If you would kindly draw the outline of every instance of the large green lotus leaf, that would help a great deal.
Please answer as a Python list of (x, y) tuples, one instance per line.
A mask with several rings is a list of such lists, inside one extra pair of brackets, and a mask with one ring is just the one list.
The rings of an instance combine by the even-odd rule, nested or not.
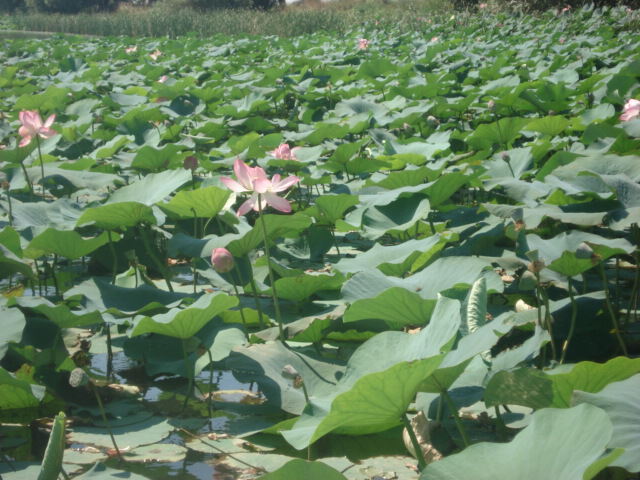
[(289, 480), (295, 478), (309, 480), (346, 480), (346, 477), (336, 470), (322, 462), (312, 462), (299, 459), (293, 459), (278, 469), (272, 472), (262, 476), (260, 478), (266, 480)]
[(286, 440), (297, 449), (302, 449), (328, 433), (333, 432), (354, 435), (380, 432), (400, 424), (401, 418), (423, 383), (436, 370), (443, 358), (441, 352), (449, 350), (460, 323), (451, 321), (451, 314), (460, 308), (457, 301), (440, 297), (430, 323), (422, 331), (414, 335), (398, 332), (383, 332), (373, 337), (358, 348), (350, 358), (344, 375), (331, 391), (324, 396), (310, 398), (310, 403), (292, 429), (282, 433)]
[(148, 480), (148, 478), (139, 474), (127, 471), (119, 470), (108, 467), (103, 464), (98, 462), (93, 465), (93, 467), (83, 474), (74, 478), (81, 480), (115, 480), (119, 479), (134, 480)]
[[(625, 239), (611, 239), (585, 232), (575, 230), (568, 233), (562, 233), (550, 239), (544, 239), (534, 234), (525, 235), (528, 248), (538, 252), (538, 257), (543, 260), (550, 269), (567, 276), (577, 275), (591, 268), (596, 264), (614, 255), (631, 253), (635, 247)], [(593, 251), (594, 257), (583, 258), (579, 251), (582, 243), (587, 243)]]
[(110, 196), (107, 203), (112, 204), (126, 202), (137, 202), (149, 206), (163, 200), (181, 186), (191, 180), (191, 172), (185, 169), (179, 169), (177, 170), (168, 170), (160, 173), (148, 174), (141, 179), (117, 190)]
[(74, 328), (85, 327), (99, 323), (103, 321), (100, 313), (96, 311), (87, 313), (83, 312), (76, 313), (63, 303), (55, 304), (44, 298), (38, 297), (27, 297), (23, 296), (14, 298), (9, 301), (11, 305), (16, 305), (25, 310), (35, 312), (45, 317), (55, 324), (60, 328)]
[(506, 219), (522, 219), (527, 229), (533, 229), (537, 228), (545, 217), (548, 217), (566, 223), (581, 226), (592, 226), (601, 225), (607, 212), (603, 211), (599, 212), (594, 212), (590, 211), (585, 207), (585, 212), (575, 211), (570, 211), (566, 208), (562, 208), (556, 205), (542, 204), (532, 208), (508, 205), (483, 203), (482, 207), (495, 216)]
[(18, 272), (28, 278), (35, 279), (35, 275), (30, 266), (25, 263), (21, 260), (12, 252), (3, 245), (0, 245), (0, 278), (6, 278)]
[(551, 407), (568, 407), (571, 401), (572, 391), (577, 390), (592, 393), (596, 393), (609, 384), (613, 382), (624, 380), (640, 372), (640, 358), (631, 359), (626, 357), (616, 357), (602, 364), (587, 361), (576, 364), (571, 371), (564, 373), (556, 373), (552, 370), (546, 372), (553, 383), (554, 393), (554, 401)]
[[(54, 254), (71, 259), (78, 259), (91, 253), (109, 242), (109, 237), (106, 231), (96, 237), (90, 238), (84, 238), (75, 231), (62, 231), (51, 228), (48, 228), (34, 238), (24, 250), (24, 255), (29, 258), (37, 258), (44, 255), (50, 254)], [(121, 237), (114, 232), (111, 236), (113, 242), (117, 242)]]
[[(292, 215), (265, 215), (264, 218), (266, 225), (267, 235), (271, 241), (279, 237), (296, 237), (305, 229), (311, 225), (312, 219), (306, 215), (300, 214)], [(227, 246), (228, 250), (235, 256), (239, 257), (243, 257), (263, 243), (263, 235), (261, 223), (257, 221), (255, 226), (240, 238), (232, 241)]]
[(349, 134), (349, 130), (348, 126), (341, 125), (333, 123), (320, 123), (315, 125), (311, 133), (307, 134), (303, 137), (304, 141), (310, 145), (317, 145), (326, 140), (340, 139), (343, 138)]
[(524, 131), (538, 132), (544, 135), (553, 136), (558, 135), (564, 131), (569, 124), (569, 121), (565, 118), (561, 116), (546, 116), (548, 117), (538, 118), (526, 124), (523, 128)]
[(398, 67), (388, 60), (383, 58), (375, 58), (373, 59), (367, 60), (361, 63), (358, 72), (358, 77), (363, 79), (383, 76), (387, 76), (387, 74), (397, 72)]
[[(168, 436), (174, 429), (169, 419), (165, 419), (155, 416), (150, 416), (146, 413), (123, 418), (117, 426), (112, 424), (111, 429), (118, 445), (123, 447), (128, 446), (133, 449), (139, 446), (153, 444), (162, 440)], [(108, 431), (103, 427), (74, 426), (68, 434), (68, 440), (73, 443), (85, 444), (108, 449), (113, 447), (112, 441)]]
[[(421, 271), (407, 278), (396, 278), (386, 276), (378, 270), (363, 271), (355, 275), (344, 284), (342, 291), (344, 300), (350, 302), (364, 298), (373, 298), (391, 287), (401, 287), (419, 294), (424, 299), (435, 299), (438, 293), (448, 289), (471, 285), (489, 266), (486, 260), (475, 257), (462, 257), (452, 256), (437, 259)], [(499, 277), (492, 272), (487, 272), (487, 286), (488, 290), (502, 291), (503, 285)]]
[[(122, 178), (117, 175), (109, 173), (101, 173), (82, 170), (75, 171), (45, 163), (45, 177), (51, 177), (60, 181), (68, 182), (69, 184), (77, 189), (89, 189), (106, 193), (108, 188), (114, 186), (116, 182), (122, 182)], [(21, 189), (28, 186), (21, 170), (11, 179), (11, 189)], [(42, 180), (42, 173), (39, 166), (27, 169), (29, 179), (32, 184), (36, 185)]]
[(640, 396), (640, 375), (635, 375), (625, 380), (612, 383), (608, 385), (598, 393), (590, 393), (579, 391), (574, 391), (573, 398), (573, 404), (588, 403), (603, 409), (609, 417), (613, 425), (613, 434), (608, 447), (613, 448), (625, 448), (624, 452), (620, 457), (613, 461), (611, 465), (624, 468), (630, 472), (640, 472), (640, 405), (637, 400)]
[(345, 212), (350, 208), (358, 204), (359, 201), (357, 196), (348, 194), (338, 194), (334, 195), (325, 195), (321, 196), (316, 199), (316, 205), (318, 212), (318, 216), (316, 217), (319, 222), (333, 224), (339, 219), (343, 218)]
[(20, 342), (26, 322), (24, 315), (19, 309), (13, 308), (8, 308), (3, 305), (0, 305), (0, 333), (0, 357), (0, 361), (4, 357), (9, 347), (10, 342), (16, 343)]
[(466, 142), (473, 148), (479, 150), (493, 149), (496, 145), (498, 148), (507, 150), (512, 147), (512, 142), (521, 136), (520, 132), (529, 121), (528, 118), (512, 117), (503, 118), (495, 122), (478, 126), (473, 134), (466, 138)]
[(152, 208), (144, 204), (136, 202), (123, 202), (119, 203), (113, 203), (87, 209), (77, 220), (77, 225), (81, 226), (89, 224), (94, 224), (99, 228), (107, 230), (117, 230), (135, 226), (141, 223), (155, 224), (156, 220)]
[(383, 117), (389, 110), (383, 105), (371, 102), (361, 97), (355, 97), (350, 99), (341, 101), (337, 103), (334, 109), (334, 113), (338, 116), (344, 117), (345, 116), (351, 116), (363, 113), (371, 115), (377, 119)]
[(177, 308), (172, 309), (165, 313), (159, 314), (152, 317), (144, 316), (134, 319), (134, 326), (129, 336), (133, 337), (147, 333), (155, 333), (185, 340), (193, 337), (196, 333), (216, 316), (222, 312), (237, 305), (238, 299), (223, 293), (204, 295), (189, 307), (183, 309)]
[(575, 179), (578, 173), (582, 171), (586, 171), (602, 175), (625, 175), (633, 181), (640, 181), (640, 157), (635, 155), (630, 155), (622, 156), (611, 154), (603, 155), (600, 151), (583, 157), (578, 158), (573, 162), (556, 168), (552, 173), (557, 177), (563, 179)]
[(136, 288), (126, 288), (115, 286), (106, 281), (96, 278), (92, 278), (66, 291), (63, 296), (67, 299), (79, 297), (86, 312), (102, 312), (106, 310), (128, 316), (149, 311), (164, 311), (179, 304), (183, 299), (193, 297), (191, 295), (163, 290), (147, 285), (141, 285)]
[(168, 144), (159, 149), (156, 149), (150, 146), (146, 145), (140, 148), (137, 153), (131, 164), (132, 168), (154, 172), (165, 170), (173, 167), (172, 160), (175, 160), (181, 150), (181, 147), (175, 144)]
[(385, 246), (377, 243), (370, 249), (362, 253), (358, 253), (354, 258), (343, 258), (333, 266), (334, 268), (344, 273), (355, 273), (370, 270), (376, 267), (381, 268), (385, 273), (389, 274), (392, 267), (396, 268), (404, 273), (422, 257), (430, 252), (442, 242), (442, 238), (438, 234), (419, 240), (410, 240), (397, 245)]
[(20, 234), (16, 230), (10, 226), (5, 226), (0, 232), (0, 245), (5, 247), (16, 256), (22, 258), (22, 247)]
[(59, 230), (74, 230), (77, 220), (83, 212), (80, 206), (68, 199), (64, 198), (51, 202), (42, 202), (22, 203), (16, 199), (12, 200), (14, 224), (14, 228), (19, 231), (28, 228), (33, 228), (38, 231), (50, 227)]
[(579, 390), (591, 393), (597, 393), (610, 383), (626, 379), (640, 371), (640, 359), (631, 359), (624, 357), (616, 357), (603, 364), (591, 362), (581, 362), (572, 366), (565, 365), (558, 368), (557, 373), (552, 370), (543, 372), (533, 368), (523, 368), (513, 371), (502, 371), (492, 377), (487, 385), (485, 393), (485, 401), (487, 405), (512, 404), (525, 406), (536, 409), (548, 407), (564, 408), (569, 407), (574, 390)]
[(214, 217), (221, 211), (230, 195), (230, 191), (213, 186), (194, 190), (184, 190), (179, 192), (166, 203), (159, 204), (160, 208), (173, 218), (185, 219), (190, 218), (209, 218)]
[(428, 465), (420, 476), (420, 480), (454, 480), (467, 478), (471, 468), (475, 479), (482, 480), (508, 479), (535, 480), (544, 479), (589, 480), (610, 463), (619, 455), (619, 451), (606, 457), (606, 461), (601, 461), (612, 434), (612, 425), (605, 412), (599, 408), (584, 404), (567, 410), (545, 409), (533, 414), (530, 424), (509, 443), (503, 444), (482, 442), (468, 447), (463, 451)]
[(296, 302), (307, 300), (315, 293), (321, 291), (326, 291), (339, 290), (345, 280), (343, 275), (339, 273), (332, 274), (314, 273), (304, 274), (293, 276), (288, 276), (275, 281), (278, 297)]
[(0, 367), (0, 410), (29, 408), (38, 406), (45, 395), (45, 387), (31, 384), (26, 381), (22, 380), (16, 378), (4, 368)]
[(436, 304), (436, 300), (425, 300), (416, 293), (400, 287), (394, 287), (385, 291), (376, 297), (358, 300), (349, 307), (344, 316), (345, 323), (374, 319), (384, 320), (391, 329), (399, 329), (409, 326), (421, 326), (426, 324), (430, 319)]
[(421, 195), (415, 195), (408, 197), (401, 197), (384, 206), (373, 206), (364, 212), (362, 218), (362, 226), (364, 230), (363, 237), (373, 239), (380, 237), (389, 230), (395, 229), (404, 230), (413, 225), (418, 221), (427, 217), (431, 209), (430, 203), (428, 199)]
[(311, 397), (320, 397), (328, 394), (334, 389), (339, 377), (344, 372), (344, 365), (337, 363), (333, 363), (328, 360), (319, 360), (286, 347), (280, 342), (270, 342), (268, 343), (236, 348), (231, 353), (226, 362), (227, 367), (231, 369), (235, 377), (242, 382), (258, 382), (261, 390), (269, 400), (286, 412), (298, 415), (302, 412), (306, 404), (302, 389), (294, 387), (292, 379), (282, 373), (285, 366), (290, 365), (300, 374)]

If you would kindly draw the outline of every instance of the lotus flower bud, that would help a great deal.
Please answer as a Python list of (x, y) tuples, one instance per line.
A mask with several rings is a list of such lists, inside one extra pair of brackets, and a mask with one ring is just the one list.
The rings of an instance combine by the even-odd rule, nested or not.
[(230, 271), (234, 268), (234, 260), (232, 254), (225, 248), (215, 248), (212, 253), (211, 262), (216, 272), (221, 273), (226, 273)]
[(494, 100), (492, 99), (488, 101), (487, 104), (488, 109), (492, 110), (495, 109), (495, 105), (496, 105)]
[(502, 152), (500, 156), (502, 160), (508, 163), (509, 161), (510, 163), (510, 154), (509, 156), (508, 152)]

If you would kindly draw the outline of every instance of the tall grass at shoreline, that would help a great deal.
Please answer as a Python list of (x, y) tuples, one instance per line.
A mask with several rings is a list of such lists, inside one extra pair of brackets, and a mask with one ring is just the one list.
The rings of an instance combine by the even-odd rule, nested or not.
[(223, 9), (203, 12), (189, 7), (179, 0), (165, 0), (149, 8), (123, 8), (111, 13), (82, 13), (70, 15), (37, 13), (19, 14), (11, 17), (11, 22), (20, 29), (35, 31), (70, 33), (105, 36), (114, 35), (162, 37), (174, 37), (191, 33), (202, 36), (239, 34), (293, 36), (320, 31), (330, 31), (340, 33), (352, 30), (354, 26), (367, 22), (401, 23), (410, 26), (416, 23), (416, 18), (451, 12), (452, 7), (447, 0), (420, 0), (403, 2), (402, 6), (375, 1), (346, 6), (311, 5), (303, 8), (294, 6), (272, 11), (233, 9)]

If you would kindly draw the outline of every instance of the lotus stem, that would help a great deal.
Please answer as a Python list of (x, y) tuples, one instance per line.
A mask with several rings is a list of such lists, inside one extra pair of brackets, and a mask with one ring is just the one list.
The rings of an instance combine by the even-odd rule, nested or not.
[(209, 417), (211, 420), (212, 414), (212, 398), (213, 386), (212, 388), (213, 382), (213, 358), (210, 350), (208, 347), (207, 352), (210, 364), (209, 388), (208, 403), (208, 411)]
[(109, 247), (111, 255), (112, 255), (112, 284), (115, 284), (117, 272), (117, 256), (113, 242), (111, 232), (110, 230), (107, 230), (108, 242)]
[(624, 355), (628, 357), (628, 352), (620, 331), (619, 325), (611, 303), (610, 294), (608, 286), (608, 282), (605, 271), (604, 266), (604, 262), (601, 262), (599, 268), (605, 294), (605, 300), (615, 334), (621, 349)]
[(124, 460), (118, 447), (114, 436), (109, 424), (101, 398), (96, 388), (93, 383), (89, 380), (89, 385), (95, 396), (100, 410), (101, 415), (112, 442), (117, 455), (120, 461), (123, 462)]
[(171, 285), (169, 272), (167, 272), (166, 266), (162, 263), (153, 250), (151, 244), (146, 228), (142, 227), (139, 227), (139, 231), (142, 239), (145, 250), (164, 278), (168, 288), (169, 292), (174, 292), (172, 285)]
[(469, 446), (470, 443), (465, 429), (461, 419), (460, 419), (457, 408), (446, 390), (441, 393), (450, 411), (453, 416), (456, 426), (462, 438), (463, 443), (465, 448)]
[(40, 144), (39, 135), (35, 135), (35, 138), (40, 162), (41, 172), (41, 179), (42, 195), (44, 199), (45, 197), (45, 193), (44, 178), (45, 178), (43, 161), (41, 152), (41, 148)]
[(250, 279), (250, 283), (253, 293), (253, 297), (255, 302), (259, 317), (259, 321), (260, 327), (264, 327), (265, 326), (263, 320), (263, 315), (260, 303), (257, 292), (257, 287), (254, 279), (252, 275)]
[(546, 291), (541, 287), (541, 296), (543, 300), (545, 308), (545, 322), (547, 330), (551, 338), (551, 343), (550, 341), (551, 346), (552, 360), (555, 361), (557, 357), (557, 354), (555, 344), (553, 340), (553, 333), (552, 320), (550, 312), (550, 308), (549, 299)]
[(265, 254), (267, 258), (268, 273), (271, 286), (273, 300), (277, 324), (278, 322), (279, 336), (280, 340), (284, 343), (286, 343), (285, 339), (283, 326), (277, 294), (274, 276), (271, 265), (267, 230), (262, 209), (262, 195), (259, 194), (257, 203), (259, 210), (259, 217), (262, 228), (263, 238), (265, 250)]
[(52, 267), (52, 276), (56, 293), (56, 296), (60, 297), (60, 292), (59, 285), (56, 274), (57, 264), (57, 254), (54, 254), (53, 258)]
[(627, 309), (627, 314), (625, 319), (624, 326), (631, 320), (631, 312), (634, 311), (634, 317), (637, 306), (638, 287), (640, 282), (640, 255), (637, 250), (634, 255), (635, 261), (635, 272), (633, 285)]
[(187, 354), (186, 345), (186, 341), (184, 338), (182, 341), (182, 349), (185, 368), (187, 372), (188, 378), (188, 385), (187, 390), (182, 408), (183, 413), (185, 411), (188, 403), (189, 397), (191, 396), (193, 387), (193, 369), (190, 367)]
[(113, 358), (112, 341), (110, 329), (110, 325), (107, 321), (103, 322), (103, 327), (106, 331), (107, 358), (107, 368), (106, 373), (107, 379), (111, 379), (113, 372)]
[(406, 414), (402, 414), (402, 420), (406, 429), (414, 449), (416, 458), (418, 462), (418, 468), (420, 472), (426, 467), (426, 463), (423, 452), (416, 435), (410, 420), (409, 419)]
[(567, 338), (563, 345), (560, 361), (559, 363), (563, 364), (565, 359), (569, 344), (572, 339), (575, 329), (576, 322), (577, 316), (577, 303), (576, 303), (571, 284), (571, 277), (568, 280), (568, 291), (570, 299), (571, 305), (571, 313), (570, 328), (568, 333)]

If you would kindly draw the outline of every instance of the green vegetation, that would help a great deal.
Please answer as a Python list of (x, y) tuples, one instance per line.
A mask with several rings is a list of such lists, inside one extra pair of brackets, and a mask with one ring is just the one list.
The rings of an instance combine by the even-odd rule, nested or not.
[[(57, 477), (63, 470), (69, 478), (241, 478), (368, 480), (375, 477), (420, 480), (462, 478), (495, 479), (632, 480), (640, 470), (640, 306), (640, 45), (635, 27), (639, 13), (621, 8), (583, 8), (535, 15), (495, 13), (478, 4), (478, 12), (433, 16), (361, 17), (335, 6), (317, 14), (337, 16), (330, 30), (292, 37), (293, 23), (267, 36), (229, 35), (151, 38), (62, 36), (0, 39), (0, 330), (0, 474), (4, 480)], [(310, 12), (294, 9), (261, 13), (269, 21)]]

